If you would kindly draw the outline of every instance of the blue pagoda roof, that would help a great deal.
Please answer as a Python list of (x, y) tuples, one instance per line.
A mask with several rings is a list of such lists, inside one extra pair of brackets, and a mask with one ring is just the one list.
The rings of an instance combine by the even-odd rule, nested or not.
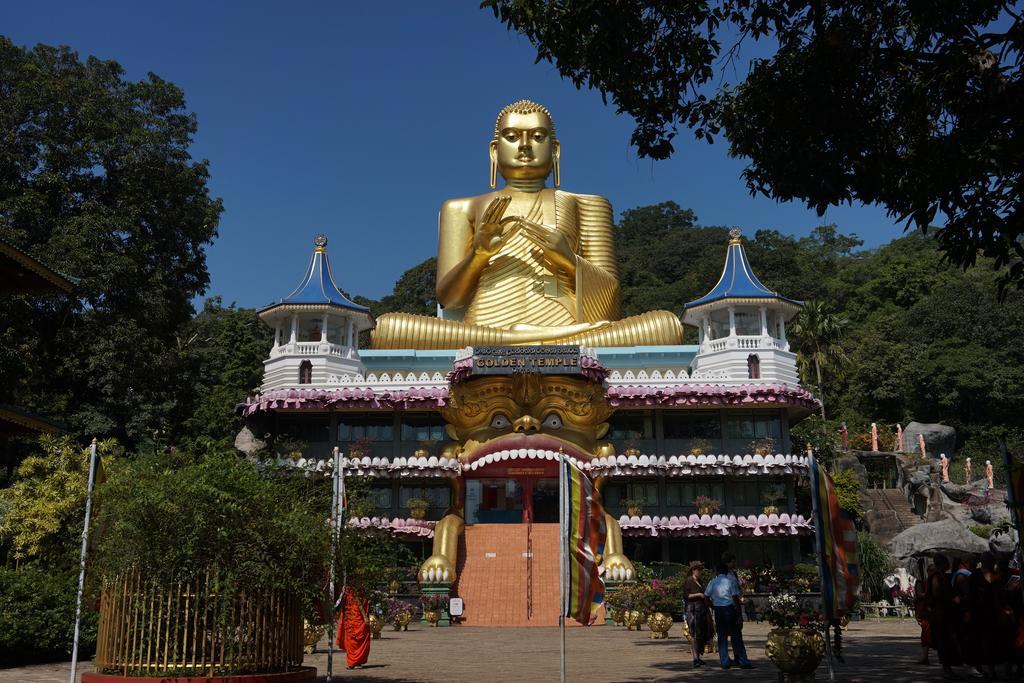
[(739, 230), (735, 228), (730, 231), (730, 238), (724, 267), (718, 283), (704, 296), (684, 305), (686, 310), (729, 299), (771, 299), (801, 307), (802, 302), (782, 296), (763, 285), (753, 272), (745, 254)]
[(321, 234), (315, 237), (314, 242), (315, 248), (303, 279), (299, 286), (292, 293), (261, 310), (266, 311), (279, 305), (324, 305), (335, 306), (360, 313), (369, 314), (369, 308), (354, 303), (343, 295), (334, 281), (326, 248), (327, 237)]

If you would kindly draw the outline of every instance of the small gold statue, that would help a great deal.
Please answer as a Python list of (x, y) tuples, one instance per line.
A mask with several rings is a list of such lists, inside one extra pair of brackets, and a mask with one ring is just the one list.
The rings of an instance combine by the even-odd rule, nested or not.
[[(499, 114), (489, 149), (491, 193), (444, 202), (440, 214), (436, 295), (444, 311), (444, 318), (398, 313), (382, 314), (372, 335), (372, 348), (450, 349), (476, 345), (509, 345), (567, 343), (599, 346), (665, 345), (682, 343), (682, 323), (669, 311), (655, 311), (620, 320), (620, 295), (610, 202), (599, 196), (560, 191), (560, 147), (548, 109), (525, 99), (505, 107)], [(504, 189), (494, 192), (498, 172), (507, 181)], [(545, 187), (545, 180), (553, 172), (555, 189)]]

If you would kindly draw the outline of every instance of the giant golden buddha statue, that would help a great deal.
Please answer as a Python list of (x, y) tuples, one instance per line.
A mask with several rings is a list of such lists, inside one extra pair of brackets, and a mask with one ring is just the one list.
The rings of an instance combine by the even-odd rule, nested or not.
[[(444, 313), (443, 318), (399, 313), (382, 314), (372, 335), (372, 348), (450, 349), (478, 345), (577, 344), (592, 346), (620, 346), (680, 344), (683, 330), (678, 317), (669, 311), (656, 311), (621, 319), (617, 263), (613, 240), (612, 208), (604, 197), (560, 191), (560, 147), (549, 111), (541, 105), (522, 99), (499, 112), (489, 149), (491, 193), (444, 202), (440, 213), (436, 292)], [(507, 184), (499, 191), (494, 190), (499, 172)], [(545, 181), (553, 172), (554, 188), (545, 187)]]

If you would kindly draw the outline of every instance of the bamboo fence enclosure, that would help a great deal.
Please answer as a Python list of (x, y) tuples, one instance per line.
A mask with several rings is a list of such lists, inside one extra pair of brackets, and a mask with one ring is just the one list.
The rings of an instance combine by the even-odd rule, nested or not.
[(299, 601), (277, 590), (264, 593), (221, 594), (216, 591), (216, 575), (210, 572), (168, 590), (145, 580), (136, 571), (104, 585), (101, 596), (99, 628), (95, 669), (100, 672), (134, 675), (180, 674), (213, 676), (231, 673), (261, 673), (286, 670), (301, 665), (303, 657), (303, 626)]

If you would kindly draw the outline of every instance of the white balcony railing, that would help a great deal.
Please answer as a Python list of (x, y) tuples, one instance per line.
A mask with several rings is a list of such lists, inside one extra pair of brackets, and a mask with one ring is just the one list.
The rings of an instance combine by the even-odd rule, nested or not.
[(271, 351), (271, 356), (290, 355), (301, 355), (305, 356), (328, 355), (344, 358), (354, 358), (357, 352), (351, 347), (330, 343), (326, 344), (326, 349), (322, 350), (321, 342), (297, 342), (293, 344), (287, 343), (274, 347)]
[(703, 349), (707, 352), (717, 352), (731, 349), (750, 350), (767, 349), (788, 350), (788, 342), (770, 337), (764, 337), (757, 335), (738, 335), (705, 341)]

